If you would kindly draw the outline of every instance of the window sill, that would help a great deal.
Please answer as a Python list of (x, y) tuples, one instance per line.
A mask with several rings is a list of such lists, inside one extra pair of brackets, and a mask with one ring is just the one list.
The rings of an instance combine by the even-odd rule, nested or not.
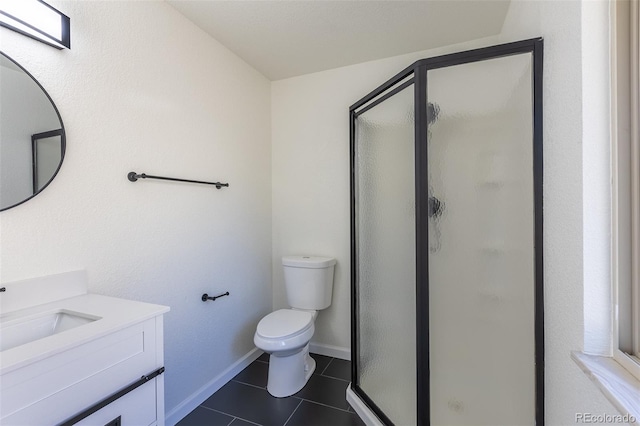
[(607, 398), (619, 411), (623, 415), (628, 414), (636, 419), (629, 424), (640, 425), (640, 381), (633, 376), (616, 362), (613, 358), (608, 357), (588, 355), (580, 352), (572, 352), (571, 357)]

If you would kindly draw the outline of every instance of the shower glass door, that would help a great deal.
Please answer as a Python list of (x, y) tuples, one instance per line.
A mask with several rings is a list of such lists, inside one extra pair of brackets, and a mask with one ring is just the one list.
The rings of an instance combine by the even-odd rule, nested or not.
[(427, 101), (436, 113), (428, 125), (428, 198), (438, 205), (431, 213), (428, 224), (429, 240), (428, 262), (429, 304), (430, 411), (431, 425), (534, 425), (536, 407), (534, 216), (532, 53), (525, 53), (430, 70), (427, 74)]
[(359, 281), (357, 307), (357, 361), (359, 390), (377, 405), (379, 413), (384, 413), (388, 420), (399, 425), (416, 424), (416, 308), (415, 287), (416, 279), (415, 220), (414, 91), (413, 80), (409, 77), (358, 113), (355, 123), (356, 131), (354, 166), (357, 187), (356, 244), (358, 248), (357, 276)]

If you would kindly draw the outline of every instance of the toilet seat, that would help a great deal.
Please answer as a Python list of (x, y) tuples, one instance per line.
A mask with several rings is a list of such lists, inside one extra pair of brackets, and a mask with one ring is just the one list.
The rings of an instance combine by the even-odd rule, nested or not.
[(281, 309), (271, 313), (266, 316), (258, 323), (257, 330), (257, 335), (265, 339), (270, 339), (279, 340), (291, 338), (304, 333), (313, 326), (313, 315), (311, 312), (289, 309)]

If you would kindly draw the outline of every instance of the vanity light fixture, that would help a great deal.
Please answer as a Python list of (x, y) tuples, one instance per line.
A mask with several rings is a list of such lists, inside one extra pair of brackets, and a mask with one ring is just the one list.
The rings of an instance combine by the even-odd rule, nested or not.
[(70, 18), (48, 4), (41, 0), (0, 0), (0, 25), (47, 44), (59, 49), (70, 48)]

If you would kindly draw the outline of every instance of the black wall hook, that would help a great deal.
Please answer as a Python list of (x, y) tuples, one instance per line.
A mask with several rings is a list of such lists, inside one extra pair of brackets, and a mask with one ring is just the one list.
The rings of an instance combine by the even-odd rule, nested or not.
[(221, 295), (211, 297), (206, 293), (202, 295), (201, 299), (204, 303), (205, 302), (208, 300), (214, 301), (218, 298), (231, 295), (230, 294), (228, 291), (226, 293), (220, 294)]

